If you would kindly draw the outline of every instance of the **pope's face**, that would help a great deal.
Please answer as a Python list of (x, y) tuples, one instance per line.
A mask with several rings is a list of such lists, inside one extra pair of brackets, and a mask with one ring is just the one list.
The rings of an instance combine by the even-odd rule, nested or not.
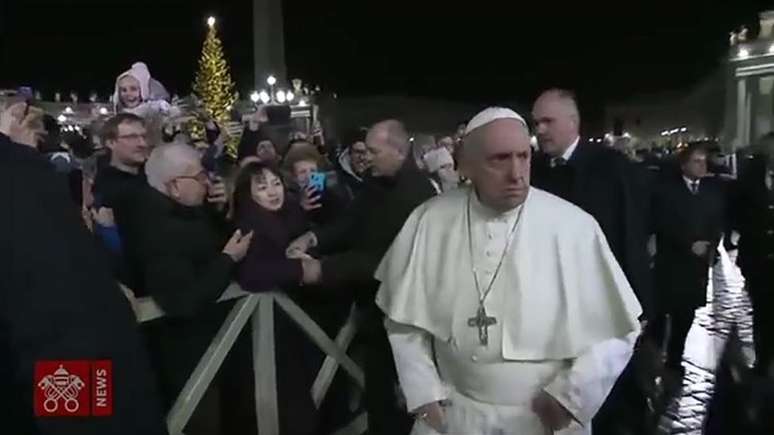
[(511, 119), (500, 119), (475, 130), (464, 139), (464, 154), (465, 158), (464, 171), (475, 187), (482, 203), (497, 211), (502, 212), (511, 210), (524, 202), (529, 191), (531, 154), (530, 137), (526, 128), (521, 122)]

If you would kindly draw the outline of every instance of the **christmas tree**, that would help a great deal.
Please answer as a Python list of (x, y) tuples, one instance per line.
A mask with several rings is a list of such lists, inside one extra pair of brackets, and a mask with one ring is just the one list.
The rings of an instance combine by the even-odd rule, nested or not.
[[(218, 37), (214, 17), (208, 19), (209, 30), (202, 49), (202, 54), (199, 60), (199, 68), (193, 86), (194, 93), (198, 96), (209, 116), (216, 121), (223, 129), (229, 120), (229, 113), (236, 99), (234, 90), (235, 86), (230, 74), (229, 67), (224, 55), (221, 41)], [(232, 139), (226, 144), (229, 154), (236, 156), (237, 141)], [(200, 126), (197, 130), (203, 131)]]

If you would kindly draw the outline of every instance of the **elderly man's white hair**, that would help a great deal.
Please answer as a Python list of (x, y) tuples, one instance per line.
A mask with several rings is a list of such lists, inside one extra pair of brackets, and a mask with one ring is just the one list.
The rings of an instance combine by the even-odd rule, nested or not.
[(528, 130), (528, 125), (522, 116), (510, 109), (501, 107), (489, 107), (480, 112), (470, 120), (465, 130), (465, 136), (469, 135), (472, 131), (489, 124), (497, 120), (504, 119), (513, 119), (521, 122)]
[(162, 193), (167, 194), (166, 182), (167, 183), (177, 177), (184, 176), (191, 166), (197, 164), (200, 160), (200, 155), (194, 148), (186, 144), (173, 142), (156, 147), (151, 153), (145, 165), (145, 170), (148, 184), (157, 190)]

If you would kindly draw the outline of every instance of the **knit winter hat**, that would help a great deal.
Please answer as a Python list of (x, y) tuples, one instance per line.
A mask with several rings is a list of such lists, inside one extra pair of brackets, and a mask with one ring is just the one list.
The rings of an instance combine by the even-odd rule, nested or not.
[(120, 103), (119, 83), (122, 78), (129, 76), (137, 80), (140, 86), (140, 97), (141, 101), (147, 100), (150, 94), (149, 89), (150, 73), (146, 65), (140, 61), (132, 65), (132, 68), (118, 76), (116, 80), (115, 89), (113, 99), (116, 111), (118, 111)]

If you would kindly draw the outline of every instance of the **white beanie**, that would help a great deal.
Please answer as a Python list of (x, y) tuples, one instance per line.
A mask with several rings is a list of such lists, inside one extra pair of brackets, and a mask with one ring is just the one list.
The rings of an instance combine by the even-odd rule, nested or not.
[(139, 82), (140, 88), (140, 97), (142, 102), (148, 99), (150, 94), (149, 90), (150, 74), (146, 65), (141, 62), (137, 62), (132, 65), (132, 68), (118, 76), (116, 80), (114, 95), (113, 100), (117, 110), (120, 104), (119, 84), (120, 80), (129, 75)]
[(511, 109), (500, 107), (489, 107), (480, 112), (474, 117), (470, 121), (466, 127), (465, 132), (465, 136), (469, 135), (472, 131), (500, 119), (513, 119), (519, 121), (526, 127), (528, 127), (526, 122), (523, 117)]

